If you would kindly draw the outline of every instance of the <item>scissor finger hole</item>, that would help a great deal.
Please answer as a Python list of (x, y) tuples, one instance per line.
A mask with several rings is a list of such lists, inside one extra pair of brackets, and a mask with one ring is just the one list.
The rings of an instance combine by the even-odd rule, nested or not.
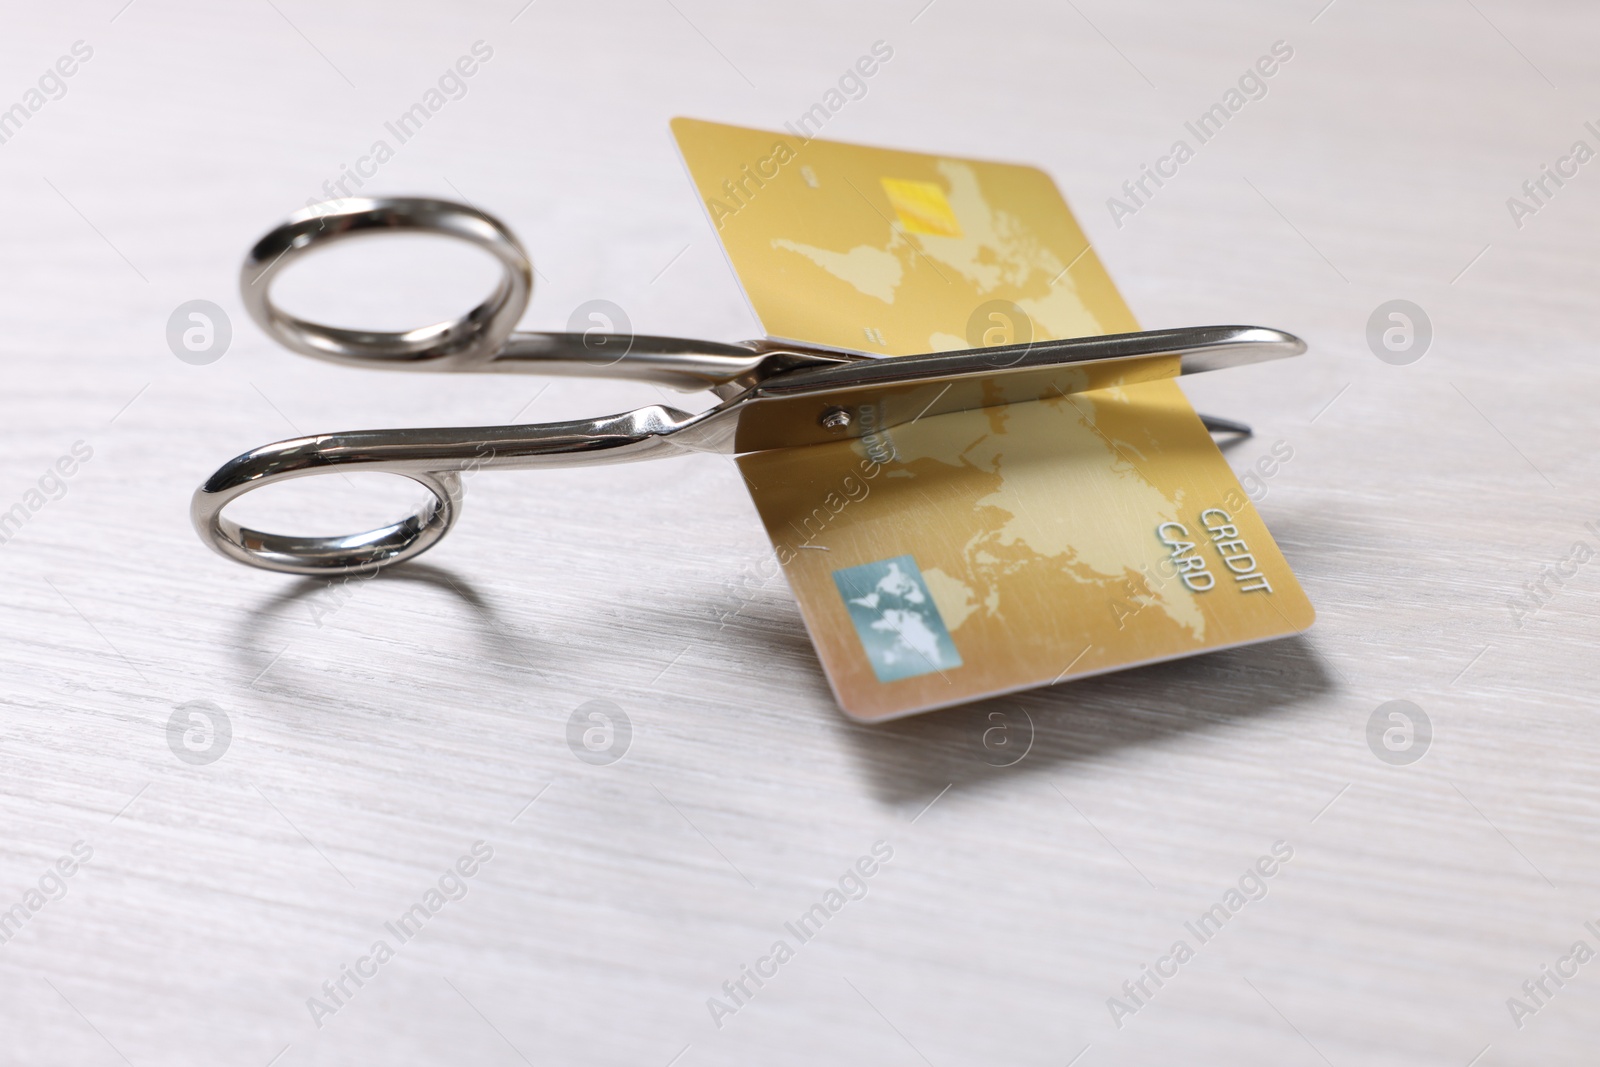
[(331, 244), (284, 266), (274, 281), (271, 300), (282, 311), (306, 321), (345, 329), (399, 332), (458, 318), (494, 295), (505, 269), (491, 253), (464, 241), (441, 235), (402, 232), (377, 234)]
[[(525, 309), (532, 287), (531, 265), (513, 235), (497, 220), (465, 205), (427, 198), (356, 198), (309, 208), (292, 216), (255, 243), (240, 269), (240, 296), (251, 316), (270, 335), (297, 352), (337, 362), (462, 369), (480, 366), (498, 353)], [(393, 248), (402, 237), (440, 236), (487, 252), (498, 261), (501, 273), (488, 298), (462, 312), (454, 299), (442, 301), (459, 313), (421, 325), (397, 330), (337, 326), (310, 316), (296, 315), (278, 304), (272, 291), (277, 278), (314, 255), (319, 261), (333, 249), (354, 243), (367, 246), (368, 252), (355, 251), (357, 269), (335, 263), (331, 270), (340, 284), (330, 286), (315, 277), (301, 292), (301, 300), (322, 300), (317, 290), (336, 299), (399, 300), (413, 308), (406, 321), (414, 323), (419, 279), (410, 275), (392, 285), (348, 284), (350, 274), (370, 276), (375, 270), (411, 266), (398, 260), (382, 268), (384, 250)], [(472, 268), (459, 277), (469, 293), (477, 287)], [(341, 314), (330, 304), (321, 308), (321, 318), (350, 314), (348, 303)], [(374, 254), (375, 238), (386, 238)], [(427, 254), (442, 255), (442, 245)]]
[[(276, 508), (275, 520), (300, 525), (296, 533), (282, 533), (283, 525), (269, 529), (239, 520), (234, 513), (247, 497), (279, 487), (271, 482), (251, 490), (241, 487), (209, 498), (202, 489), (194, 502), (193, 517), (203, 536), (225, 555), (271, 570), (309, 575), (332, 575), (355, 572), (412, 558), (433, 545), (447, 532), (459, 510), (461, 495), (459, 477), (452, 472), (411, 474), (402, 477), (422, 489), (427, 499), (397, 515), (392, 511), (379, 521), (358, 521), (354, 533), (306, 533), (308, 518), (316, 529), (328, 529), (336, 516), (306, 510), (315, 506), (302, 497), (285, 516), (282, 497), (255, 508)], [(324, 472), (320, 476), (294, 480), (322, 483), (344, 478), (337, 472)], [(378, 503), (368, 498), (362, 504), (370, 506)]]
[(336, 536), (350, 531), (375, 529), (393, 524), (397, 517), (416, 514), (429, 508), (434, 496), (424, 484), (404, 475), (369, 471), (333, 472), (310, 477), (293, 478), (263, 485), (229, 503), (225, 516), (243, 527), (266, 531), (289, 531), (308, 536)]

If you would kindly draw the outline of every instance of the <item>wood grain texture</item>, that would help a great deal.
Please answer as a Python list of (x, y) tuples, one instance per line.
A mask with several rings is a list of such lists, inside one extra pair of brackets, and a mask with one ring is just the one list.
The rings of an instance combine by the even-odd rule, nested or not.
[[(1600, 120), (1593, 6), (1559, 2), (996, 4), (955, 1), (751, 6), (721, 3), (238, 4), (108, 0), (10, 11), (0, 45), (2, 107), (80, 39), (94, 55), (0, 150), (6, 221), (0, 247), (0, 511), (81, 439), (94, 454), (1, 550), (0, 911), (22, 901), (77, 840), (94, 854), (0, 949), (5, 1062), (36, 1064), (630, 1063), (1057, 1064), (1585, 1064), (1600, 1034), (1600, 963), (1589, 963), (1518, 1029), (1506, 1002), (1600, 923), (1595, 675), (1597, 561), (1575, 567), (1520, 624), (1507, 604), (1595, 533), (1599, 163), (1585, 166), (1518, 228), (1504, 202)], [(475, 477), (462, 526), (420, 566), (340, 588), (245, 570), (210, 554), (187, 527), (187, 496), (227, 456), (302, 431), (577, 417), (659, 399), (650, 387), (586, 381), (448, 380), (331, 368), (276, 349), (242, 315), (233, 278), (248, 242), (351, 165), (479, 39), (494, 55), (365, 188), (469, 198), (514, 227), (541, 269), (528, 326), (559, 329), (585, 299), (617, 301), (639, 331), (736, 340), (756, 333), (666, 136), (672, 114), (773, 127), (804, 113), (880, 38), (895, 56), (824, 130), (836, 138), (1037, 163), (1054, 175), (1146, 325), (1260, 321), (1307, 337), (1311, 356), (1186, 382), (1197, 407), (1257, 426), (1229, 455), (1242, 471), (1280, 439), (1294, 448), (1258, 505), (1320, 613), (1310, 635), (866, 729), (836, 712), (783, 580), (741, 582), (770, 552), (732, 462), (711, 456), (591, 471)], [(418, 278), (371, 258), (349, 261), (344, 292), (307, 283), (301, 307), (378, 317), (449, 313), (486, 277), (462, 267)], [(1104, 204), (1280, 39), (1295, 50), (1268, 86), (1119, 229)], [(306, 1006), (481, 839), (494, 856), (319, 1029)], [(1367, 349), (1368, 315), (1396, 297), (1426, 308), (1436, 339), (1419, 363), (1391, 367)], [(163, 337), (174, 307), (213, 299), (233, 317), (232, 348), (210, 366), (181, 364)], [(1420, 763), (1391, 767), (1367, 747), (1368, 717), (1392, 698), (1425, 708), (1435, 735)], [(634, 734), (622, 761), (592, 767), (567, 747), (568, 716), (596, 698), (623, 708)], [(165, 728), (176, 707), (202, 699), (225, 710), (233, 739), (208, 766), (177, 760)], [(1294, 855), (1208, 944), (1185, 931), (1281, 839)], [(894, 853), (812, 941), (784, 931), (880, 840)], [(796, 954), (719, 1029), (706, 1003), (783, 937)], [(1119, 1028), (1106, 1003), (1181, 938), (1196, 954)], [(1034, 736), (1024, 759), (1000, 769), (982, 742), (997, 713)]]

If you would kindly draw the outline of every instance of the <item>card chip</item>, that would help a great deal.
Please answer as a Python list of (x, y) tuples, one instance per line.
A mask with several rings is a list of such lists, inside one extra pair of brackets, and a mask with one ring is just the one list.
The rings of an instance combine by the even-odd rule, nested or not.
[(962, 236), (962, 230), (941, 186), (931, 182), (899, 179), (881, 178), (880, 182), (904, 230), (911, 233), (958, 238)]

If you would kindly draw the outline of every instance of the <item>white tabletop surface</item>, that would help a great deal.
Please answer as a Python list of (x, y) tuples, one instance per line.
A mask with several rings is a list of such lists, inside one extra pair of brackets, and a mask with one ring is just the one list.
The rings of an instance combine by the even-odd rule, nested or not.
[[(1596, 678), (1600, 531), (1594, 434), (1600, 163), (1586, 163), (1519, 220), (1506, 202), (1600, 125), (1593, 4), (1481, 0), (1002, 4), (957, 0), (761, 5), (701, 0), (455, 4), (100, 1), (11, 6), (0, 41), (0, 108), (19, 101), (79, 40), (92, 51), (0, 148), (6, 219), (0, 244), (0, 512), (22, 503), (29, 521), (0, 547), (0, 906), (16, 927), (0, 947), (1, 1061), (28, 1064), (570, 1063), (623, 1064), (1590, 1064), (1600, 1030), (1600, 969), (1573, 945), (1600, 950)], [(612, 299), (643, 332), (735, 340), (757, 333), (668, 139), (674, 114), (774, 128), (808, 110), (879, 39), (894, 57), (827, 125), (830, 138), (1035, 163), (1056, 177), (1134, 310), (1148, 326), (1257, 321), (1304, 335), (1308, 357), (1186, 381), (1197, 406), (1256, 426), (1227, 456), (1242, 471), (1281, 440), (1294, 450), (1258, 505), (1320, 613), (1309, 635), (867, 728), (838, 713), (784, 583), (736, 584), (772, 552), (732, 463), (711, 456), (583, 471), (475, 476), (461, 527), (422, 564), (348, 587), (249, 570), (213, 555), (188, 527), (188, 494), (224, 458), (300, 431), (575, 418), (660, 399), (651, 387), (599, 381), (428, 377), (337, 368), (282, 351), (249, 321), (236, 294), (237, 263), (256, 235), (334, 180), (479, 40), (493, 53), (364, 189), (469, 199), (507, 220), (541, 272), (526, 325), (557, 330), (584, 300)], [(284, 292), (301, 308), (410, 325), (454, 313), (491, 277), (471, 253), (431, 264), (417, 250), (348, 259)], [(1119, 229), (1105, 204), (1279, 40), (1294, 53), (1255, 99)], [(1425, 308), (1435, 337), (1420, 361), (1391, 366), (1368, 349), (1368, 316), (1394, 298)], [(225, 309), (233, 341), (215, 363), (182, 363), (165, 340), (172, 311), (199, 298)], [(568, 748), (568, 717), (591, 699), (622, 708), (633, 734), (621, 761), (591, 766)], [(1433, 727), (1424, 758), (1401, 766), (1368, 747), (1368, 719), (1388, 700), (1413, 701)], [(892, 856), (810, 942), (785, 930), (880, 841)], [(1186, 930), (1278, 842), (1293, 854), (1208, 943)], [(387, 930), (478, 842), (492, 853), (409, 941)], [(796, 952), (726, 1018), (707, 1005), (782, 938)], [(167, 723), (196, 700), (222, 711), (232, 735), (194, 733), (178, 759)], [(383, 939), (395, 955), (336, 1001), (321, 989)], [(982, 742), (997, 709), (1033, 746), (1008, 768)], [(1123, 992), (1181, 939), (1195, 954), (1148, 997)], [(331, 533), (358, 505), (338, 486), (322, 498)], [(77, 444), (93, 454), (59, 482), (44, 475)]]

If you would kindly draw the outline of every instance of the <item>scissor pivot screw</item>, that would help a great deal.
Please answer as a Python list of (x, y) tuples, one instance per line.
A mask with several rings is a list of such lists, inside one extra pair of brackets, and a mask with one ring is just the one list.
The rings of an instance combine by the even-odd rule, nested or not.
[(831, 431), (840, 432), (848, 429), (852, 421), (850, 413), (842, 407), (831, 407), (824, 411), (819, 420), (821, 426)]

